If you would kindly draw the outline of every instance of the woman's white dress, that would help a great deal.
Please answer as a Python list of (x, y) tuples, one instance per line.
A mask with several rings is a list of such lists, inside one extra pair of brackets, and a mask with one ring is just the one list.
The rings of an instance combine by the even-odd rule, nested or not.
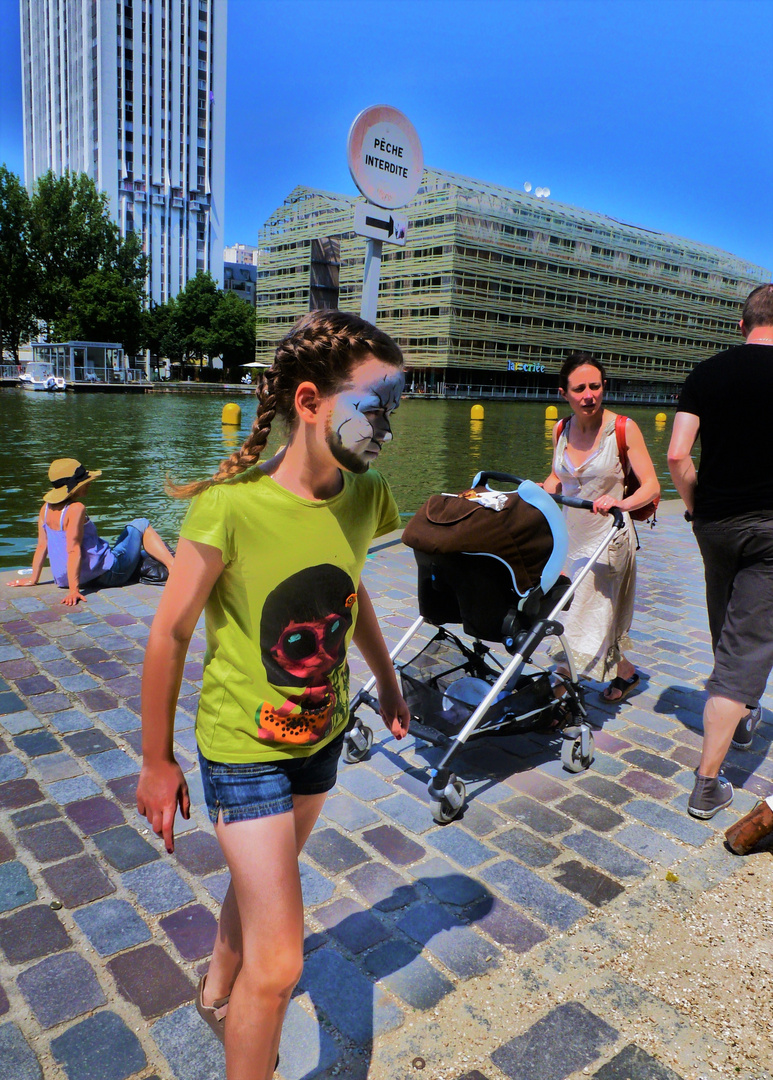
[[(636, 583), (635, 536), (630, 519), (626, 513), (626, 525), (615, 537), (578, 588), (568, 612), (562, 614), (565, 633), (573, 654), (578, 674), (601, 682), (613, 677), (622, 653), (631, 646), (628, 635), (633, 616)], [(567, 453), (567, 435), (572, 421), (564, 425), (555, 446), (553, 468), (561, 483), (561, 493), (592, 501), (606, 495), (622, 500), (624, 489), (624, 473), (619, 457), (614, 418), (605, 425), (597, 449), (580, 465), (575, 466)], [(573, 580), (611, 527), (612, 517), (572, 508), (563, 508), (570, 537), (566, 571)]]

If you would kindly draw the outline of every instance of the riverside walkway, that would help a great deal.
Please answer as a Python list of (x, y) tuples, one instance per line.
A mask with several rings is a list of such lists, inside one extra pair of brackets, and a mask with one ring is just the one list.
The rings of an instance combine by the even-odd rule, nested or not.
[[(737, 790), (733, 807), (706, 823), (688, 818), (685, 807), (700, 744), (702, 684), (711, 664), (699, 555), (678, 503), (668, 503), (654, 531), (642, 528), (634, 661), (643, 673), (641, 691), (620, 707), (602, 706), (593, 686), (587, 696), (599, 731), (590, 772), (572, 776), (561, 769), (558, 742), (536, 734), (478, 743), (461, 758), (458, 771), (469, 783), (465, 817), (443, 828), (433, 824), (426, 799), (426, 768), (434, 750), (410, 738), (398, 744), (379, 729), (369, 761), (340, 768), (339, 781), (301, 859), (307, 923), (305, 972), (286, 1016), (279, 1074), (284, 1079), (347, 1077), (353, 1080), (585, 1080), (770, 1080), (773, 1063), (773, 983), (770, 953), (773, 864), (769, 851), (737, 859), (723, 846), (722, 830), (773, 790), (771, 697), (750, 753), (730, 753), (727, 770)], [(197, 630), (189, 654), (177, 715), (176, 746), (194, 798), (190, 822), (177, 822), (177, 850), (169, 857), (133, 806), (140, 745), (139, 695), (143, 648), (160, 590), (139, 586), (90, 594), (88, 605), (66, 609), (53, 585), (14, 591), (0, 586), (0, 1077), (11, 1080), (225, 1080), (223, 1049), (194, 1011), (195, 984), (206, 965), (228, 876), (201, 800), (193, 727), (204, 640)], [(365, 577), (386, 635), (396, 642), (416, 616), (413, 554), (382, 539), (369, 557)], [(364, 668), (354, 657), (355, 681)]]

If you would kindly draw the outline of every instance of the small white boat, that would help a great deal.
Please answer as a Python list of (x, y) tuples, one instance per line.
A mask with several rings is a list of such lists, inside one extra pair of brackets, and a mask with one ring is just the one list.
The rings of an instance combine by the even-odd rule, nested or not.
[(52, 366), (48, 363), (37, 361), (31, 361), (26, 364), (23, 372), (19, 377), (19, 381), (22, 387), (27, 390), (53, 392), (66, 390), (66, 382), (63, 377), (55, 375)]

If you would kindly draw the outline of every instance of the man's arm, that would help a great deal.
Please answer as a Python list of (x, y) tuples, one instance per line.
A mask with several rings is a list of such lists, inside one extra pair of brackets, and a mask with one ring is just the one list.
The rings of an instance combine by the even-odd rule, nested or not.
[(698, 415), (680, 411), (675, 416), (667, 458), (670, 474), (677, 490), (683, 500), (690, 516), (694, 513), (694, 498), (697, 476), (692, 457), (692, 450), (699, 433), (700, 421)]

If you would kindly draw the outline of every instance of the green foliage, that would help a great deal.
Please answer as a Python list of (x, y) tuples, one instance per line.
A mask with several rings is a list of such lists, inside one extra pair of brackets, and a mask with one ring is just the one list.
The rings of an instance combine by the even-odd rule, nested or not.
[(30, 208), (28, 194), (17, 176), (1, 164), (0, 169), (0, 356), (5, 349), (18, 364), (19, 345), (33, 336), (37, 329), (36, 312), (36, 283), (30, 247)]
[(211, 349), (222, 357), (227, 379), (231, 381), (240, 375), (239, 366), (250, 362), (254, 359), (256, 334), (256, 313), (254, 308), (231, 292), (222, 293), (222, 298), (211, 323)]

